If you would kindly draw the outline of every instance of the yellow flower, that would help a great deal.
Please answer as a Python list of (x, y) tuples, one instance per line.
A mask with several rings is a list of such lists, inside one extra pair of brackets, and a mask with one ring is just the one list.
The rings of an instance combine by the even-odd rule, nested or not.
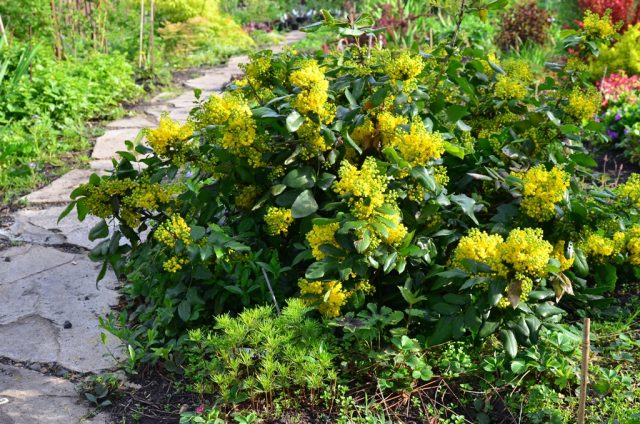
[(387, 227), (388, 235), (386, 238), (381, 234), (379, 235), (385, 239), (386, 244), (394, 246), (400, 244), (404, 239), (408, 232), (407, 227), (400, 222), (402, 218), (400, 212), (396, 214), (390, 215), (383, 215), (383, 217), (391, 221), (395, 224), (395, 228), (385, 225)]
[(416, 79), (422, 72), (425, 66), (422, 57), (419, 55), (412, 55), (409, 51), (403, 50), (398, 57), (387, 61), (385, 68), (385, 72), (392, 81), (403, 81), (403, 91), (405, 94), (409, 94), (417, 88)]
[(520, 229), (519, 228), (511, 231), (504, 243), (500, 247), (500, 254), (504, 262), (510, 264), (514, 271), (536, 277), (536, 276), (545, 276), (547, 267), (553, 248), (551, 244), (543, 239), (543, 231), (539, 228), (534, 229), (530, 228)]
[(188, 145), (187, 141), (193, 134), (193, 124), (189, 122), (182, 125), (170, 119), (167, 114), (163, 114), (160, 118), (160, 122), (158, 128), (154, 130), (146, 130), (145, 133), (149, 146), (154, 149), (156, 153), (160, 156), (183, 159), (182, 156)]
[(566, 109), (569, 114), (579, 120), (583, 121), (591, 119), (598, 111), (602, 102), (602, 95), (593, 87), (582, 91), (579, 87), (575, 87), (569, 95), (568, 102)]
[(225, 93), (224, 95), (213, 95), (204, 104), (201, 112), (197, 117), (201, 128), (213, 125), (222, 127), (222, 136), (218, 141), (222, 147), (238, 156), (246, 158), (253, 167), (259, 167), (262, 163), (262, 147), (256, 133), (256, 123), (250, 108), (246, 101), (238, 95)]
[(505, 100), (515, 99), (518, 100), (523, 100), (527, 94), (527, 87), (525, 83), (518, 79), (505, 75), (497, 75), (496, 82), (494, 89), (494, 93), (496, 97)]
[(169, 219), (161, 224), (155, 231), (154, 236), (158, 241), (170, 248), (174, 248), (176, 245), (178, 240), (182, 241), (187, 246), (191, 244), (191, 229), (184, 219), (179, 215), (172, 215)]
[(540, 222), (548, 221), (554, 217), (556, 212), (555, 205), (563, 199), (565, 192), (569, 186), (570, 182), (570, 175), (564, 171), (556, 167), (552, 168), (549, 172), (542, 164), (531, 168), (523, 174), (513, 174), (521, 177), (524, 185), (521, 205), (525, 213), (529, 216)]
[(375, 127), (370, 119), (366, 119), (363, 124), (355, 128), (351, 134), (350, 133), (351, 137), (364, 151), (370, 148), (377, 147), (377, 136)]
[(407, 118), (403, 116), (396, 116), (389, 112), (382, 112), (377, 116), (378, 124), (378, 128), (382, 141), (385, 146), (394, 146), (398, 144), (399, 125), (409, 124)]
[(274, 235), (282, 234), (285, 235), (288, 233), (288, 228), (293, 221), (294, 220), (290, 209), (281, 208), (273, 207), (269, 207), (264, 218), (265, 222), (267, 225), (269, 234)]
[(346, 160), (342, 162), (338, 173), (339, 177), (338, 181), (334, 185), (334, 191), (340, 195), (352, 195), (349, 199), (352, 213), (359, 219), (365, 219), (371, 217), (376, 209), (385, 203), (385, 192), (387, 188), (386, 178), (379, 171), (375, 160), (372, 156), (365, 159), (360, 171)]
[(565, 249), (566, 242), (563, 240), (556, 242), (552, 253), (552, 257), (560, 262), (560, 271), (563, 272), (569, 269), (573, 266), (576, 257), (572, 255), (570, 258), (566, 258)]
[(583, 23), (583, 31), (588, 35), (593, 37), (606, 38), (611, 37), (617, 33), (618, 26), (613, 24), (611, 18), (611, 10), (608, 8), (603, 17), (589, 10), (585, 11)]
[(616, 191), (619, 197), (627, 201), (637, 208), (640, 208), (640, 174), (633, 173), (629, 178), (627, 182), (617, 187)]
[(506, 276), (507, 270), (502, 262), (500, 247), (504, 243), (504, 239), (498, 234), (489, 234), (476, 228), (471, 228), (467, 235), (461, 238), (453, 254), (452, 265), (462, 269), (469, 270), (462, 260), (467, 259), (488, 265), (496, 275)]
[(297, 131), (298, 134), (302, 142), (302, 146), (301, 157), (306, 160), (316, 156), (321, 153), (331, 149), (331, 145), (327, 144), (324, 137), (321, 133), (321, 126), (315, 123), (309, 118), (305, 118), (304, 122)]
[(250, 185), (242, 188), (236, 196), (235, 199), (235, 203), (238, 208), (249, 210), (253, 208), (256, 198), (260, 195), (261, 191), (260, 188), (254, 185)]
[(332, 223), (324, 225), (313, 225), (312, 229), (307, 233), (306, 238), (312, 249), (312, 254), (315, 259), (319, 261), (328, 256), (320, 248), (322, 245), (327, 244), (339, 247), (339, 245), (335, 239), (335, 232), (339, 229), (340, 225), (339, 223)]
[[(516, 274), (515, 279), (516, 280), (521, 282), (521, 293), (519, 297), (519, 302), (526, 302), (533, 288), (533, 280), (529, 277), (525, 275), (521, 274)], [(511, 308), (512, 306), (507, 296), (508, 288), (504, 291), (504, 296), (500, 299), (496, 305), (496, 307), (503, 309)]]
[(640, 225), (635, 225), (630, 229), (629, 234), (629, 240), (627, 244), (626, 248), (628, 252), (629, 263), (636, 266), (640, 266)]
[(186, 259), (175, 256), (169, 259), (163, 263), (163, 267), (165, 271), (172, 273), (174, 273), (178, 271), (183, 268), (183, 266), (189, 263), (190, 262)]
[(290, 77), (290, 81), (293, 85), (298, 87), (301, 91), (292, 102), (292, 106), (299, 112), (303, 114), (314, 113), (325, 123), (330, 123), (333, 119), (335, 112), (335, 108), (327, 104), (329, 83), (318, 64), (315, 60), (310, 60), (302, 64), (300, 69), (291, 73)]
[(598, 262), (603, 262), (607, 258), (613, 256), (619, 252), (617, 244), (614, 240), (596, 233), (589, 233), (585, 238), (581, 244), (581, 248), (586, 255)]
[(300, 291), (306, 304), (310, 305), (317, 304), (318, 311), (323, 315), (327, 317), (336, 317), (340, 315), (340, 309), (347, 301), (351, 293), (343, 289), (341, 282), (335, 280), (324, 282), (316, 281), (310, 282), (302, 278), (299, 282)]

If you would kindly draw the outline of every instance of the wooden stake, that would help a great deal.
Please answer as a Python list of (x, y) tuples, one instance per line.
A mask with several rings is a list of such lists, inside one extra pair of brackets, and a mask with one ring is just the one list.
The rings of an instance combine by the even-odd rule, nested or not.
[(585, 424), (585, 419), (586, 396), (588, 381), (589, 353), (590, 351), (590, 319), (585, 317), (583, 325), (583, 337), (582, 354), (581, 375), (580, 394), (578, 414), (578, 424)]
[(142, 68), (143, 58), (143, 48), (144, 26), (144, 1), (146, 0), (140, 0), (140, 22), (139, 45), (139, 68)]
[(0, 16), (0, 35), (1, 33), (4, 37), (5, 31), (4, 26), (2, 18), (2, 16)]
[(154, 0), (150, 0), (150, 31), (149, 36), (150, 64), (150, 68), (153, 73), (155, 63), (155, 59), (154, 36)]

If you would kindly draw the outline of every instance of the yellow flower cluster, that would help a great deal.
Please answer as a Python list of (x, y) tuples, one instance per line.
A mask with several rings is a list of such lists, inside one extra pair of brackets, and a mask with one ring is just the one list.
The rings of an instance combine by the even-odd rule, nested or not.
[(219, 145), (238, 156), (246, 158), (252, 166), (257, 167), (262, 164), (262, 156), (260, 143), (256, 133), (256, 124), (249, 106), (245, 100), (238, 95), (225, 93), (223, 96), (213, 95), (204, 103), (199, 119), (202, 126), (216, 125), (223, 127), (223, 134)]
[(580, 245), (584, 254), (598, 262), (602, 262), (607, 258), (620, 252), (619, 240), (617, 244), (615, 240), (596, 233), (588, 233)]
[(640, 225), (635, 225), (630, 229), (629, 234), (629, 240), (626, 247), (628, 252), (628, 257), (629, 263), (635, 266), (640, 266)]
[(344, 159), (338, 173), (339, 177), (338, 181), (334, 184), (334, 191), (341, 195), (351, 195), (349, 202), (353, 214), (359, 219), (366, 219), (372, 216), (375, 210), (385, 203), (385, 193), (387, 189), (387, 183), (385, 177), (379, 172), (376, 161), (373, 157), (367, 157), (359, 170)]
[(496, 97), (505, 100), (516, 99), (521, 100), (526, 97), (528, 90), (528, 86), (533, 79), (529, 64), (521, 60), (506, 60), (502, 66), (506, 74), (497, 76), (494, 91)]
[(304, 122), (297, 131), (302, 141), (302, 149), (300, 154), (301, 158), (306, 160), (316, 156), (321, 153), (331, 149), (331, 145), (327, 144), (324, 137), (321, 133), (321, 127), (313, 122), (310, 118), (306, 117)]
[(453, 254), (452, 265), (464, 269), (468, 269), (464, 264), (463, 260), (468, 259), (488, 265), (496, 275), (506, 276), (507, 272), (506, 268), (502, 263), (501, 252), (500, 248), (504, 241), (503, 237), (497, 234), (489, 234), (476, 228), (472, 228), (467, 235), (461, 238)]
[(378, 128), (382, 141), (385, 146), (396, 146), (399, 142), (399, 130), (398, 126), (408, 124), (407, 118), (403, 116), (396, 116), (389, 112), (383, 112), (378, 115)]
[(355, 128), (350, 135), (353, 140), (364, 150), (377, 147), (377, 133), (373, 123), (370, 119), (366, 119), (363, 124)]
[(521, 80), (505, 75), (497, 75), (494, 91), (495, 96), (500, 99), (507, 100), (513, 99), (522, 100), (527, 96), (527, 85)]
[(176, 256), (173, 256), (163, 263), (163, 269), (168, 272), (175, 273), (183, 268), (183, 266), (188, 264), (190, 262), (185, 258), (180, 258)]
[[(526, 302), (533, 288), (533, 280), (529, 277), (525, 275), (521, 274), (516, 274), (514, 279), (521, 282), (521, 293), (519, 297), (519, 302)], [(509, 300), (506, 296), (503, 296), (496, 305), (497, 308), (506, 309), (512, 307), (512, 306)], [(505, 293), (507, 293), (508, 287)]]
[(553, 251), (551, 257), (559, 261), (560, 265), (560, 271), (563, 272), (569, 269), (573, 266), (575, 260), (575, 256), (571, 256), (570, 258), (566, 258), (565, 249), (566, 242), (563, 240), (557, 242), (554, 246)]
[(532, 218), (540, 222), (548, 221), (555, 216), (555, 204), (561, 201), (570, 183), (570, 175), (561, 169), (554, 167), (548, 172), (543, 165), (539, 165), (531, 168), (523, 174), (513, 174), (521, 177), (524, 185), (523, 190), (523, 197), (521, 205), (525, 213)]
[(273, 207), (269, 207), (265, 213), (264, 220), (267, 225), (268, 230), (269, 234), (274, 235), (282, 234), (285, 235), (288, 233), (288, 228), (293, 221), (291, 210), (289, 209)]
[(252, 209), (255, 203), (256, 198), (260, 195), (261, 191), (260, 188), (254, 185), (250, 185), (242, 188), (236, 196), (235, 199), (235, 205), (239, 208), (243, 209), (248, 210)]
[(414, 166), (423, 165), (427, 164), (430, 160), (439, 159), (445, 151), (444, 146), (444, 139), (440, 133), (432, 132), (428, 132), (421, 120), (417, 119), (412, 122), (409, 134), (401, 130), (397, 142), (397, 147), (402, 157), (408, 161)]
[(582, 91), (578, 86), (570, 92), (566, 109), (569, 114), (578, 120), (583, 121), (591, 119), (598, 111), (602, 102), (602, 95), (593, 87)]
[(315, 259), (319, 261), (326, 257), (326, 253), (321, 250), (320, 246), (327, 244), (339, 247), (334, 235), (341, 225), (338, 223), (332, 223), (324, 225), (318, 225), (314, 224), (311, 230), (307, 233), (306, 238), (310, 245), (312, 250), (312, 254)]
[(422, 57), (419, 55), (413, 55), (404, 49), (397, 57), (387, 61), (385, 68), (385, 73), (389, 76), (392, 81), (403, 81), (403, 90), (405, 94), (409, 94), (417, 88), (416, 78), (421, 74), (425, 66)]
[(388, 245), (398, 245), (403, 241), (407, 234), (408, 230), (406, 226), (401, 223), (401, 217), (400, 213), (392, 215), (384, 215), (384, 217), (395, 224), (395, 227), (387, 226), (388, 236), (384, 239)]
[(519, 228), (511, 231), (505, 241), (500, 247), (501, 256), (503, 261), (511, 266), (515, 271), (532, 276), (539, 277), (546, 274), (547, 265), (552, 253), (553, 249), (551, 244), (543, 239), (543, 231), (539, 228), (534, 229), (530, 228), (521, 229)]
[(322, 121), (327, 123), (332, 121), (336, 109), (327, 104), (328, 96), (329, 82), (326, 78), (321, 68), (315, 60), (311, 60), (302, 64), (301, 68), (291, 73), (290, 82), (302, 90), (295, 98), (292, 103), (293, 107), (302, 114), (315, 113)]
[(619, 197), (627, 201), (637, 208), (640, 208), (640, 174), (634, 174), (631, 174), (627, 181), (616, 189), (616, 191)]
[(318, 311), (325, 316), (330, 317), (335, 317), (340, 315), (340, 309), (347, 301), (351, 294), (350, 292), (344, 290), (341, 282), (333, 280), (324, 282), (320, 281), (314, 281), (310, 282), (305, 279), (300, 279), (299, 284), (300, 292), (306, 304), (311, 305), (318, 304)]
[(86, 184), (87, 194), (84, 200), (91, 214), (103, 218), (107, 218), (113, 215), (113, 198), (119, 198), (120, 203), (119, 216), (129, 227), (134, 228), (140, 223), (140, 217), (136, 210), (141, 209), (152, 211), (158, 210), (160, 206), (169, 203), (173, 195), (179, 191), (179, 186), (164, 186), (158, 183), (150, 183), (146, 181), (133, 181), (129, 178), (121, 180), (102, 180), (98, 187), (91, 184)]
[(160, 118), (160, 122), (158, 128), (151, 130), (146, 130), (145, 133), (149, 145), (158, 155), (176, 159), (180, 161), (184, 160), (183, 154), (188, 146), (188, 140), (193, 134), (193, 125), (190, 121), (182, 125), (170, 119), (167, 114), (163, 114)]
[(178, 240), (182, 241), (187, 246), (191, 244), (191, 230), (188, 224), (180, 215), (175, 214), (170, 217), (170, 219), (162, 223), (155, 231), (154, 236), (161, 243), (170, 248), (174, 248), (176, 245)]
[(585, 11), (583, 23), (583, 30), (588, 36), (602, 38), (607, 38), (611, 37), (617, 33), (618, 26), (613, 24), (611, 17), (611, 10), (607, 9), (606, 13), (602, 16), (590, 10)]

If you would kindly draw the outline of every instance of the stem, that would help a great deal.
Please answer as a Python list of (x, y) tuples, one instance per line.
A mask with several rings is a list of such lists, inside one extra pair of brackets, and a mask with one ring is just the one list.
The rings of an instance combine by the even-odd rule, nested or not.
[(271, 295), (278, 314), (282, 313), (281, 312), (278, 304), (268, 276), (264, 268), (261, 267), (262, 272), (267, 284), (269, 290)]

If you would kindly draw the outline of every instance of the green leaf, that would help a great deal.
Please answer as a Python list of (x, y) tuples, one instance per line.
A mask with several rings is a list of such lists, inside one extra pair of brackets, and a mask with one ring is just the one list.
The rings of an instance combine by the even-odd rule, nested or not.
[(362, 154), (362, 150), (358, 144), (353, 140), (348, 132), (349, 131), (344, 131), (342, 135), (347, 144), (351, 147), (359, 153), (357, 154)]
[(512, 371), (516, 374), (521, 374), (525, 372), (527, 367), (526, 362), (524, 359), (516, 359), (512, 361), (510, 366)]
[(514, 334), (512, 330), (508, 329), (500, 330), (500, 339), (505, 349), (505, 350), (509, 357), (514, 358), (516, 357), (518, 349), (518, 344)]
[(67, 216), (69, 215), (69, 214), (74, 208), (76, 206), (75, 201), (73, 201), (68, 204), (58, 217), (57, 222), (58, 223), (62, 220)]
[(318, 205), (311, 191), (307, 189), (302, 192), (298, 196), (295, 200), (291, 208), (293, 218), (303, 218), (310, 215), (314, 213), (318, 210)]
[(592, 167), (592, 168), (597, 166), (597, 163), (590, 155), (583, 153), (578, 152), (570, 156), (570, 159), (577, 164), (583, 166), (588, 167)]
[(294, 110), (287, 116), (286, 121), (286, 126), (288, 130), (292, 133), (298, 130), (303, 123), (305, 118), (296, 111)]
[(589, 268), (586, 256), (583, 251), (579, 248), (575, 248), (574, 255), (575, 253), (575, 259), (573, 268), (579, 276), (586, 277), (589, 273)]
[(451, 194), (450, 198), (453, 202), (460, 206), (464, 213), (477, 225), (479, 225), (474, 213), (475, 202), (476, 201), (466, 195), (462, 194), (452, 195)]
[(259, 108), (252, 109), (253, 116), (256, 118), (278, 118), (282, 116), (274, 110), (270, 108), (266, 107), (262, 106), (264, 107), (257, 107)]
[(326, 264), (323, 262), (315, 262), (310, 265), (307, 269), (305, 273), (305, 278), (315, 280), (324, 277), (326, 270)]
[(453, 156), (454, 156), (460, 159), (464, 159), (465, 154), (465, 150), (461, 147), (457, 145), (451, 143), (445, 140), (444, 145), (445, 151)]
[(458, 121), (462, 118), (468, 115), (469, 113), (466, 107), (458, 105), (452, 105), (447, 108), (446, 114), (450, 122), (454, 123)]
[(106, 221), (103, 219), (91, 228), (88, 237), (91, 242), (97, 239), (107, 237), (109, 233), (109, 229)]
[(315, 174), (313, 168), (305, 166), (300, 168), (296, 168), (289, 172), (284, 178), (282, 182), (286, 185), (292, 188), (312, 188), (315, 184)]
[(191, 305), (189, 301), (184, 300), (179, 304), (178, 309), (178, 314), (182, 321), (187, 322), (189, 319), (191, 315)]
[(335, 175), (325, 172), (323, 172), (318, 178), (316, 185), (320, 188), (325, 191), (330, 188), (334, 181), (335, 181), (336, 177)]

